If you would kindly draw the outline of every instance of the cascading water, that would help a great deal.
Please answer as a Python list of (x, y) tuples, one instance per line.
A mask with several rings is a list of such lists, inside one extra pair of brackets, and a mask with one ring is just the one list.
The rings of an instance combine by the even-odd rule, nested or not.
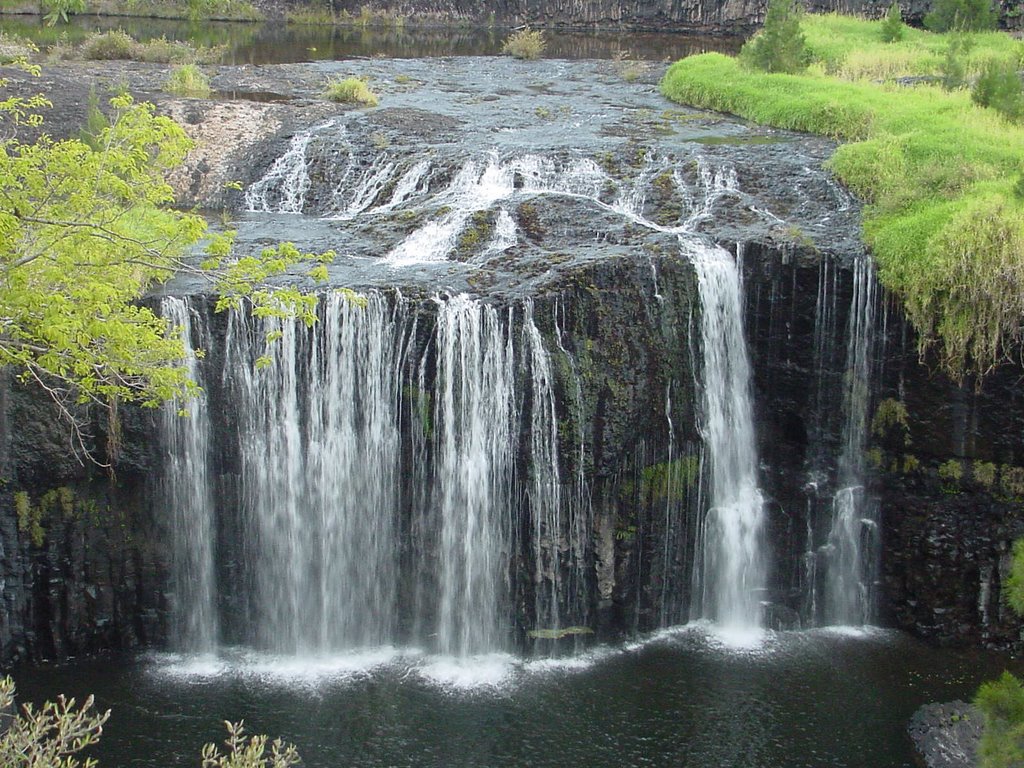
[(306, 195), (311, 184), (307, 166), (308, 162), (307, 154), (309, 146), (314, 134), (314, 130), (307, 130), (295, 135), (291, 140), (287, 151), (276, 160), (261, 179), (247, 188), (244, 201), (246, 209), (253, 212), (273, 212), (293, 214), (302, 214)]
[[(172, 589), (175, 607), (173, 644), (179, 650), (195, 653), (208, 653), (215, 649), (219, 634), (216, 601), (216, 583), (214, 562), (215, 538), (213, 491), (207, 463), (210, 451), (210, 421), (205, 395), (199, 395), (183, 404), (171, 402), (164, 407), (161, 421), (166, 457), (163, 480), (164, 496), (169, 513), (172, 566)], [(161, 314), (182, 336), (185, 348), (184, 365), (191, 381), (201, 382), (202, 378), (194, 348), (207, 348), (209, 339), (202, 336), (203, 323), (192, 320), (193, 310), (188, 300), (166, 296), (161, 302)]]
[(511, 338), (493, 308), (462, 295), (439, 303), (437, 327), (437, 369), (435, 423), (435, 500), (440, 516), (440, 604), (436, 631), (440, 652), (458, 657), (504, 649), (507, 642), (507, 572), (514, 466), (516, 452), (515, 357)]
[[(256, 644), (278, 652), (318, 653), (383, 644), (392, 640), (396, 617), (397, 552), (395, 547), (398, 494), (400, 367), (405, 344), (401, 302), (393, 311), (384, 297), (371, 296), (364, 306), (342, 295), (330, 294), (322, 298), (323, 319), (309, 332), (296, 321), (247, 322), (235, 314), (230, 321), (224, 371), (234, 376), (234, 396), (238, 411), (243, 513), (253, 529), (247, 557), (254, 586), (252, 626), (257, 627)], [(269, 366), (257, 365), (269, 357)]]
[(873, 590), (877, 572), (878, 546), (877, 504), (867, 493), (864, 485), (866, 444), (875, 330), (876, 285), (872, 263), (865, 257), (854, 264), (853, 290), (847, 327), (847, 355), (843, 391), (843, 411), (842, 443), (838, 466), (838, 488), (832, 502), (832, 523), (824, 553), (825, 565), (825, 621), (830, 624), (868, 624), (873, 617)]
[(758, 482), (758, 467), (750, 390), (750, 370), (743, 331), (740, 274), (734, 259), (723, 249), (697, 241), (683, 241), (683, 248), (696, 268), (701, 304), (701, 335), (703, 356), (701, 429), (705, 442), (705, 454), (709, 463), (708, 510), (702, 526), (697, 565), (702, 592), (699, 601), (699, 617), (709, 618), (728, 629), (746, 629), (760, 626), (760, 591), (766, 586), (766, 567), (763, 540), (764, 517), (763, 501)]

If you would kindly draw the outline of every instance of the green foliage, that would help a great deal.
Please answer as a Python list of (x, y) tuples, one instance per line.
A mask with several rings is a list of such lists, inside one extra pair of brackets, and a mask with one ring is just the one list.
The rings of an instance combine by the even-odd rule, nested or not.
[(971, 93), (972, 101), (980, 106), (993, 108), (1009, 120), (1019, 122), (1024, 116), (1024, 93), (1016, 61), (1000, 61), (992, 60), (986, 66), (984, 70), (973, 86)]
[(202, 768), (287, 768), (298, 765), (301, 761), (294, 745), (287, 744), (278, 739), (270, 743), (268, 752), (268, 738), (262, 735), (246, 737), (242, 722), (234, 723), (224, 721), (229, 735), (224, 743), (228, 750), (222, 753), (215, 744), (207, 744), (202, 749)]
[(684, 498), (689, 488), (697, 478), (700, 467), (699, 457), (687, 455), (673, 461), (656, 464), (643, 468), (641, 475), (641, 497), (653, 504), (674, 503)]
[(49, 26), (53, 26), (59, 23), (68, 23), (69, 19), (69, 15), (83, 13), (86, 9), (86, 0), (42, 0), (41, 6), (44, 22)]
[[(919, 334), (921, 351), (936, 349), (942, 367), (955, 378), (988, 371), (1024, 339), (1024, 258), (1024, 208), (1013, 190), (1024, 165), (1024, 130), (973, 104), (965, 92), (946, 93), (933, 86), (897, 87), (862, 81), (852, 82), (826, 71), (844, 72), (850, 53), (868, 36), (876, 51), (885, 47), (877, 38), (877, 23), (830, 16), (810, 18), (810, 47), (817, 62), (804, 76), (745, 72), (735, 60), (717, 53), (694, 56), (672, 65), (662, 82), (662, 92), (675, 101), (735, 114), (776, 127), (807, 131), (846, 140), (827, 163), (840, 180), (870, 205), (864, 211), (863, 236), (878, 261), (881, 282), (900, 297)], [(1003, 35), (976, 35), (966, 60), (968, 71), (989, 58), (1020, 50), (1020, 44)], [(912, 60), (935, 67), (950, 39), (908, 29), (908, 40), (890, 46), (908, 51), (925, 39), (928, 48)], [(847, 27), (854, 42), (842, 38)], [(823, 42), (828, 29), (833, 33), (830, 42)]]
[(21, 61), (27, 61), (30, 56), (38, 50), (35, 44), (30, 40), (4, 31), (0, 31), (0, 63), (5, 64), (15, 63)]
[[(5, 731), (0, 735), (0, 765), (11, 768), (96, 768), (96, 759), (79, 757), (81, 752), (98, 743), (110, 714), (109, 710), (103, 713), (96, 712), (93, 697), (89, 696), (79, 708), (75, 700), (59, 696), (55, 702), (46, 702), (37, 710), (30, 704), (25, 704), (9, 718), (4, 718)], [(296, 747), (277, 739), (268, 746), (267, 736), (246, 737), (242, 723), (225, 722), (229, 737), (225, 740), (226, 752), (222, 752), (215, 744), (206, 744), (202, 750), (202, 768), (290, 768), (301, 763)], [(9, 676), (0, 680), (0, 712), (14, 711), (15, 684)]]
[(87, 60), (128, 60), (134, 57), (136, 42), (125, 30), (113, 30), (108, 32), (98, 33), (90, 36), (83, 44), (81, 50), (82, 56)]
[(996, 476), (996, 464), (975, 460), (972, 465), (972, 473), (975, 482), (986, 490), (991, 491), (995, 484)]
[(742, 47), (739, 58), (748, 69), (771, 73), (796, 73), (805, 69), (808, 62), (808, 53), (806, 49), (806, 40), (801, 30), (801, 20), (804, 14), (799, 0), (770, 0), (762, 30), (758, 33)]
[(380, 100), (372, 91), (364, 80), (354, 77), (332, 81), (328, 85), (323, 95), (328, 100), (340, 103), (353, 104), (368, 106), (376, 106)]
[[(0, 143), (0, 334), (0, 362), (41, 387), (75, 428), (79, 425), (77, 404), (95, 403), (113, 413), (117, 402), (128, 401), (154, 407), (170, 399), (194, 395), (198, 389), (181, 363), (184, 351), (180, 334), (170, 333), (166, 321), (135, 301), (154, 284), (181, 270), (207, 278), (214, 290), (221, 290), (224, 306), (252, 303), (256, 314), (297, 314), (310, 323), (312, 298), (293, 287), (279, 289), (257, 288), (265, 280), (301, 262), (315, 262), (310, 276), (322, 280), (331, 252), (314, 257), (286, 244), (257, 256), (233, 256), (230, 233), (209, 240), (209, 257), (201, 271), (184, 258), (206, 235), (206, 223), (198, 216), (172, 210), (173, 195), (164, 175), (181, 161), (192, 145), (180, 126), (126, 95), (113, 98), (111, 123), (96, 136), (101, 152), (78, 140), (55, 141), (44, 135), (31, 145), (17, 140), (19, 124), (40, 125), (41, 97), (0, 101), (0, 117), (10, 131)], [(88, 455), (91, 450), (76, 429), (77, 446)]]
[(931, 10), (924, 18), (924, 26), (931, 31), (941, 33), (958, 30), (963, 31), (982, 31), (994, 29), (998, 20), (989, 0), (935, 0)]
[[(8, 728), (0, 737), (0, 765), (30, 768), (91, 768), (97, 764), (91, 759), (80, 759), (77, 754), (98, 741), (110, 712), (95, 713), (93, 697), (87, 698), (81, 707), (77, 707), (74, 699), (66, 699), (62, 696), (55, 702), (47, 702), (37, 710), (29, 704), (24, 705), (18, 713), (4, 723)], [(13, 710), (15, 689), (12, 679), (7, 677), (0, 680), (0, 711)]]
[(36, 547), (41, 547), (45, 539), (45, 529), (42, 524), (43, 510), (41, 506), (33, 506), (28, 493), (24, 491), (17, 491), (13, 497), (16, 517), (18, 524), (18, 528), (21, 533), (27, 534), (32, 545)]
[(903, 39), (904, 33), (904, 26), (900, 7), (897, 1), (893, 0), (881, 25), (881, 38), (883, 42), (890, 43), (897, 42)]
[(536, 60), (542, 56), (546, 47), (546, 41), (542, 32), (538, 30), (532, 30), (527, 27), (510, 35), (503, 43), (501, 50), (502, 54), (511, 55), (516, 58), (526, 60)]
[(1007, 465), (1003, 465), (1000, 470), (1000, 486), (1003, 493), (1007, 498), (1016, 499), (1024, 498), (1024, 468)]
[(87, 113), (85, 123), (79, 132), (79, 140), (86, 144), (96, 152), (102, 148), (100, 144), (100, 137), (110, 126), (109, 120), (100, 108), (100, 102), (94, 86), (90, 86), (87, 104)]
[(966, 57), (970, 50), (972, 44), (971, 39), (962, 33), (956, 32), (949, 36), (947, 48), (939, 69), (942, 87), (948, 91), (959, 89), (964, 85), (967, 71), (966, 62)]
[(1004, 595), (1007, 603), (1018, 616), (1024, 616), (1024, 537), (1014, 542), (1012, 552), (1010, 572), (1006, 581)]
[(893, 398), (886, 398), (879, 403), (871, 420), (871, 432), (873, 436), (888, 443), (897, 442), (900, 449), (906, 444), (909, 431), (908, 414), (905, 404), (901, 401)]
[(979, 768), (1017, 768), (1024, 763), (1024, 687), (1018, 679), (1006, 671), (998, 680), (983, 684), (977, 692), (974, 703), (983, 713), (985, 720), (984, 730), (978, 748)]
[(206, 98), (210, 95), (211, 91), (208, 77), (194, 64), (184, 64), (173, 69), (163, 87), (164, 90), (177, 96)]
[(944, 486), (947, 490), (958, 490), (963, 477), (963, 466), (959, 460), (951, 459), (943, 463), (938, 468), (938, 475)]

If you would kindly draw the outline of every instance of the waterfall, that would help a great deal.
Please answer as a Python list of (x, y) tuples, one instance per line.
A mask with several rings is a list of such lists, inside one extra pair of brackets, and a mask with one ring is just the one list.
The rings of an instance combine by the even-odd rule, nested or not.
[(740, 274), (734, 259), (721, 248), (696, 241), (682, 243), (695, 268), (701, 304), (700, 330), (703, 354), (701, 430), (709, 465), (708, 508), (702, 527), (699, 557), (700, 615), (728, 628), (750, 628), (760, 625), (760, 591), (766, 584), (766, 564), (763, 549), (764, 506), (758, 483), (758, 466), (750, 391), (750, 369), (743, 331)]
[[(166, 455), (163, 473), (163, 490), (170, 521), (172, 592), (174, 596), (173, 645), (181, 651), (204, 653), (214, 650), (219, 633), (216, 605), (216, 583), (214, 563), (215, 535), (213, 493), (208, 468), (210, 448), (210, 421), (205, 393), (183, 403), (172, 402), (164, 406), (161, 416), (161, 433)], [(193, 310), (188, 300), (166, 296), (161, 302), (161, 315), (169, 321), (173, 330), (181, 333), (185, 346), (184, 366), (190, 379), (197, 382), (203, 381), (194, 348), (204, 348), (209, 341), (201, 336), (203, 323), (193, 323)]]
[(877, 507), (864, 488), (864, 457), (868, 426), (868, 415), (875, 329), (876, 283), (870, 259), (862, 258), (855, 263), (853, 289), (847, 326), (847, 350), (842, 409), (843, 418), (841, 450), (838, 465), (838, 488), (832, 502), (832, 521), (826, 548), (825, 619), (827, 624), (864, 624), (873, 618), (872, 590), (877, 574), (878, 544)]
[(371, 296), (364, 305), (336, 293), (322, 297), (322, 320), (309, 330), (296, 321), (254, 321), (233, 314), (226, 343), (225, 373), (233, 376), (234, 404), (238, 414), (243, 515), (250, 525), (247, 564), (254, 591), (251, 624), (257, 630), (252, 640), (262, 648), (282, 652), (317, 653), (384, 644), (394, 639), (398, 574), (397, 539), (400, 369), (405, 344), (402, 303), (392, 310), (384, 297)]
[(246, 210), (253, 212), (273, 212), (293, 214), (302, 214), (305, 202), (305, 197), (311, 183), (308, 171), (307, 151), (314, 134), (314, 130), (306, 130), (292, 137), (287, 151), (273, 162), (270, 168), (262, 178), (247, 188), (244, 200)]
[(461, 295), (439, 303), (436, 335), (437, 351), (435, 430), (435, 503), (439, 511), (441, 528), (438, 553), (440, 601), (436, 631), (441, 653), (463, 656), (504, 649), (507, 645), (508, 560), (518, 417), (515, 394), (515, 358), (512, 339), (494, 308)]

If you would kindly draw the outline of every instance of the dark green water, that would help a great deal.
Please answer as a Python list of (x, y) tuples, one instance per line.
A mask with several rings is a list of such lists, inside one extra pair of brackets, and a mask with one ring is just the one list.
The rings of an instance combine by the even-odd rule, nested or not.
[(105, 766), (196, 766), (202, 743), (222, 738), (219, 721), (244, 719), (252, 731), (278, 735), (297, 744), (307, 766), (481, 766), (669, 766), (767, 768), (839, 766), (877, 768), (914, 765), (913, 749), (905, 730), (908, 718), (921, 703), (970, 696), (980, 681), (997, 674), (1008, 660), (1003, 656), (936, 650), (892, 631), (826, 630), (772, 635), (757, 648), (728, 648), (698, 629), (683, 629), (625, 648), (601, 650), (578, 660), (520, 662), (503, 656), (464, 664), (392, 651), (324, 659), (276, 659), (238, 654), (215, 660), (190, 660), (171, 657), (115, 658), (20, 670), (15, 675), (24, 698), (37, 699), (62, 691), (80, 696), (93, 691), (100, 706), (114, 710), (97, 755)]
[[(163, 36), (173, 40), (187, 40), (199, 45), (227, 45), (226, 64), (265, 64), (370, 57), (409, 58), (498, 54), (509, 30), (500, 28), (440, 27), (323, 27), (319, 26), (214, 22), (191, 23), (184, 21), (112, 17), (73, 17), (71, 25), (48, 27), (37, 17), (0, 16), (0, 30), (28, 37), (44, 49), (61, 38), (76, 42), (93, 32), (122, 29), (142, 41)], [(639, 60), (675, 60), (686, 55), (712, 50), (738, 51), (740, 40), (684, 36), (676, 34), (560, 31), (547, 34), (546, 58), (611, 58), (617, 54)]]

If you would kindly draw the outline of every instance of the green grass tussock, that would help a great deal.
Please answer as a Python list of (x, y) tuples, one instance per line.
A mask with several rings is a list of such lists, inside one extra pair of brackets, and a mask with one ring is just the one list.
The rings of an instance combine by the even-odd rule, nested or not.
[(153, 39), (146, 42), (139, 42), (121, 29), (89, 35), (77, 49), (69, 44), (60, 43), (50, 50), (50, 57), (64, 60), (79, 57), (88, 60), (132, 60), (159, 63), (181, 64), (214, 63), (222, 59), (227, 49), (226, 45), (207, 47), (201, 46), (197, 47), (187, 42), (168, 40), (164, 37)]
[(211, 89), (208, 77), (194, 64), (186, 64), (177, 67), (173, 70), (164, 86), (164, 90), (176, 96), (204, 98), (210, 95)]
[[(887, 47), (903, 51), (905, 65), (891, 68), (902, 75), (927, 74), (933, 58), (947, 46), (949, 37), (908, 29), (902, 41), (886, 44), (879, 38), (880, 23), (829, 15), (806, 17), (806, 37), (816, 65), (800, 76), (746, 72), (736, 59), (720, 54), (706, 54), (682, 60), (671, 66), (661, 84), (663, 93), (673, 101), (733, 114), (781, 128), (816, 133), (845, 141), (829, 161), (829, 169), (866, 203), (862, 232), (878, 263), (881, 282), (900, 296), (925, 348), (934, 345), (945, 368), (954, 376), (987, 371), (1024, 342), (1024, 201), (1017, 192), (1024, 166), (1024, 128), (974, 103), (966, 89), (949, 92), (929, 83), (909, 86), (844, 77), (849, 59), (867, 61), (872, 51)], [(976, 34), (970, 52), (975, 69), (994, 57), (1020, 56), (1021, 44), (1004, 35)]]
[(377, 106), (379, 99), (362, 79), (350, 77), (329, 83), (324, 93), (324, 98), (334, 102), (370, 106)]

